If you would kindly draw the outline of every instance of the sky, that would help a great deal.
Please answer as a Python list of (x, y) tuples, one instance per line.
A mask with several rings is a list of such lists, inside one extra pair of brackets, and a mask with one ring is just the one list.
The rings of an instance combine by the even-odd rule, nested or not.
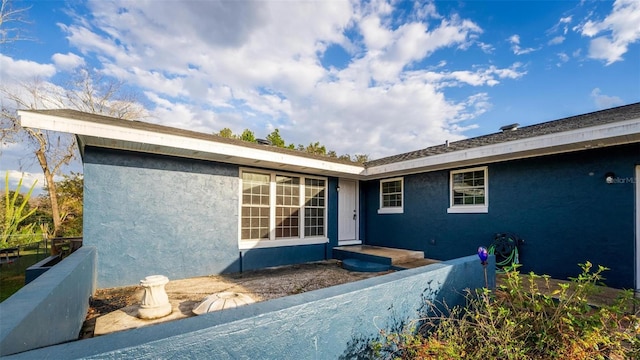
[[(148, 0), (110, 1), (39, 1), (13, 0), (14, 7), (27, 8), (28, 23), (19, 25), (30, 40), (13, 42), (0, 47), (0, 82), (5, 86), (38, 78), (57, 87), (83, 66), (124, 83), (127, 90), (137, 94), (150, 115), (144, 121), (211, 134), (227, 127), (237, 133), (250, 128), (261, 139), (277, 128), (286, 142), (306, 145), (317, 141), (339, 154), (367, 154), (373, 159), (494, 132), (504, 125), (518, 123), (523, 126), (640, 101), (640, 0), (595, 1), (417, 1), (357, 0), (201, 1)], [(24, 173), (26, 185), (38, 178), (38, 188), (44, 183), (40, 170), (23, 144), (2, 144), (0, 172), (9, 170), (13, 183)], [(69, 169), (81, 172), (78, 159)]]

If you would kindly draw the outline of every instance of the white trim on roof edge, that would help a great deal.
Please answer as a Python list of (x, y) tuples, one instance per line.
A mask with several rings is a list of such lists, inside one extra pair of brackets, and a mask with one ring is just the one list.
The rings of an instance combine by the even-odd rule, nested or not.
[(569, 152), (594, 148), (640, 142), (640, 118), (579, 129), (555, 133), (456, 151), (409, 160), (366, 168), (365, 175), (367, 179), (376, 179), (422, 172), (448, 169), (479, 165), (502, 161), (518, 159)]
[[(345, 164), (298, 156), (231, 144), (145, 130), (127, 128), (123, 126), (102, 124), (89, 121), (68, 118), (25, 111), (18, 111), (22, 127), (31, 127), (74, 134), (88, 139), (93, 138), (103, 138), (122, 142), (121, 146), (116, 145), (112, 147), (126, 150), (125, 143), (138, 143), (159, 146), (153, 153), (158, 153), (166, 155), (176, 155), (171, 153), (171, 149), (181, 149), (188, 150), (196, 154), (214, 154), (228, 157), (226, 162), (252, 166), (265, 167), (284, 165), (287, 170), (295, 170), (308, 173), (334, 174), (354, 178), (358, 178), (364, 169), (362, 166)], [(202, 156), (195, 156), (195, 158), (207, 158)], [(92, 145), (90, 141), (85, 145)]]
[[(190, 157), (201, 159), (213, 159), (245, 166), (269, 168), (328, 176), (341, 176), (346, 178), (366, 180), (401, 176), (415, 173), (473, 166), (503, 161), (576, 151), (587, 149), (640, 142), (640, 118), (616, 122), (489, 145), (376, 166), (365, 169), (361, 166), (345, 164), (259, 149), (231, 144), (145, 130), (127, 128), (123, 126), (102, 124), (88, 121), (18, 110), (22, 126), (75, 134), (88, 140), (101, 138), (112, 140), (108, 147), (116, 149), (134, 150), (130, 144), (145, 144), (154, 146), (147, 152), (185, 157), (185, 153), (176, 150), (187, 150)], [(98, 146), (89, 142), (85, 145)]]

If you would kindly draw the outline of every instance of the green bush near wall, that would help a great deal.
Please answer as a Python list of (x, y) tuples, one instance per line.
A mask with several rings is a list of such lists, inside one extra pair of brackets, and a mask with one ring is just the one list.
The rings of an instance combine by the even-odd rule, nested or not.
[(523, 277), (514, 269), (507, 272), (502, 283), (495, 292), (485, 289), (467, 292), (467, 306), (455, 307), (445, 314), (420, 320), (424, 323), (419, 330), (407, 329), (402, 332), (387, 333), (385, 339), (378, 347), (380, 356), (398, 359), (508, 359), (521, 360), (566, 359), (572, 360), (591, 359), (640, 359), (640, 319), (634, 312), (640, 304), (631, 291), (622, 292), (612, 303), (592, 307), (590, 298), (598, 291), (596, 285), (603, 281), (602, 273), (607, 269), (601, 266), (594, 270), (589, 262), (581, 265), (582, 273), (568, 283), (551, 286), (548, 277), (532, 273)]

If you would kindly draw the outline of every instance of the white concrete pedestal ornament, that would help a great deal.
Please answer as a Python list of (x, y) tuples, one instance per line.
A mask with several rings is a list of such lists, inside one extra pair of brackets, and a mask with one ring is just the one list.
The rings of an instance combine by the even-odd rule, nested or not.
[(214, 294), (208, 296), (191, 311), (198, 316), (209, 312), (233, 308), (254, 303), (255, 301), (249, 296), (245, 294), (232, 292), (222, 292)]
[(164, 287), (169, 281), (168, 277), (161, 275), (151, 275), (140, 281), (140, 285), (144, 287), (144, 293), (138, 313), (138, 317), (142, 319), (157, 319), (169, 315), (172, 311), (172, 306), (170, 303)]

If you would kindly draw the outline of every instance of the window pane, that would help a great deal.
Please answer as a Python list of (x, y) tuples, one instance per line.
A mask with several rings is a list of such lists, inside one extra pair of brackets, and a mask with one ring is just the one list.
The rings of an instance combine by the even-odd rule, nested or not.
[(304, 235), (308, 237), (324, 235), (325, 191), (325, 180), (317, 179), (305, 179), (305, 208), (304, 212), (305, 216), (304, 221)]
[(270, 175), (254, 173), (243, 172), (242, 177), (242, 202), (241, 225), (241, 239), (264, 239), (269, 237), (269, 190)]
[(299, 204), (300, 202), (299, 196), (300, 190), (300, 178), (295, 177), (277, 175), (276, 178), (276, 238), (280, 238), (299, 237), (298, 221), (300, 208)]
[(452, 175), (452, 205), (485, 205), (485, 170), (477, 170), (473, 171), (456, 173)]
[(393, 181), (386, 181), (381, 183), (382, 191), (382, 207), (402, 207), (402, 180), (395, 180)]

